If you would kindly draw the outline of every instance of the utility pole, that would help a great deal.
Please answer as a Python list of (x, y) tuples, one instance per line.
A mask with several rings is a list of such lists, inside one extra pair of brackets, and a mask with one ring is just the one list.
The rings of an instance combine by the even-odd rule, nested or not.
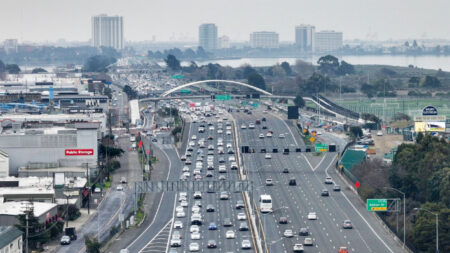
[[(88, 216), (90, 213), (90, 187), (87, 187), (88, 195), (87, 194), (88, 202)], [(89, 170), (88, 163), (86, 163), (86, 167), (87, 179), (87, 184), (89, 184)]]

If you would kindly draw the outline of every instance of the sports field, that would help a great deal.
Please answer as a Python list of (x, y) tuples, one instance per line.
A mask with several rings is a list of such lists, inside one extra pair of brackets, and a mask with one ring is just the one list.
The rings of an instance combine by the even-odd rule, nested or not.
[[(427, 106), (431, 105), (436, 107), (439, 115), (445, 115), (450, 119), (450, 99), (446, 98), (385, 98), (376, 98), (370, 99), (366, 98), (356, 99), (344, 99), (341, 101), (338, 99), (335, 100), (331, 98), (332, 101), (344, 107), (356, 112), (363, 113), (370, 113), (382, 118), (384, 114), (387, 120), (397, 113), (404, 113), (412, 117), (422, 115), (422, 109)], [(307, 102), (307, 106), (315, 107), (315, 105), (311, 102)]]

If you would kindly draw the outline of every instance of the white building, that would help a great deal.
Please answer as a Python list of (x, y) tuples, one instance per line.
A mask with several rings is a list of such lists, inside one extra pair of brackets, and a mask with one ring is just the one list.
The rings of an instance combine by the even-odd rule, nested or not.
[(230, 41), (229, 37), (224, 35), (224, 36), (219, 37), (219, 40), (218, 47), (222, 49), (230, 48)]
[(204, 48), (203, 49), (207, 51), (208, 51), (217, 49), (218, 43), (218, 34), (217, 27), (215, 24), (211, 23), (207, 23), (205, 24), (201, 24), (199, 27), (199, 46)]
[(100, 47), (102, 46), (107, 47), (111, 47), (120, 50), (124, 48), (123, 27), (123, 17), (119, 16), (108, 16), (105, 14), (100, 14), (102, 15), (95, 16), (91, 18), (92, 28), (92, 36), (91, 45), (95, 47)]
[(253, 32), (250, 36), (250, 44), (252, 48), (279, 48), (279, 37), (278, 33), (274, 32), (260, 31), (262, 32)]
[(24, 233), (14, 226), (0, 226), (0, 252), (3, 253), (7, 252), (10, 253), (22, 253), (23, 251), (23, 241), (22, 237)]
[(9, 155), (4, 152), (0, 150), (0, 178), (9, 176)]
[(4, 49), (7, 54), (13, 53), (17, 53), (18, 49), (18, 40), (16, 39), (8, 39), (4, 41), (4, 46), (3, 44)]
[(334, 52), (342, 48), (343, 44), (343, 34), (342, 32), (330, 31), (321, 31), (315, 33), (315, 52), (323, 53), (330, 52)]
[(310, 25), (302, 25), (304, 24), (295, 27), (295, 44), (298, 49), (302, 52), (312, 52), (314, 51), (315, 41), (315, 27)]

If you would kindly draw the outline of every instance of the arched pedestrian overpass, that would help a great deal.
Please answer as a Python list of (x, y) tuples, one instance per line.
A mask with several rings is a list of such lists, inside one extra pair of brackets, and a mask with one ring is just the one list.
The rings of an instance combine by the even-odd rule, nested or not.
[(234, 84), (249, 88), (259, 92), (265, 95), (272, 96), (272, 94), (271, 93), (261, 89), (245, 83), (229, 80), (202, 80), (204, 81), (199, 81), (187, 83), (171, 89), (166, 91), (160, 95), (162, 96), (160, 97), (166, 97), (172, 93), (181, 89), (195, 85), (200, 84), (214, 82), (219, 82), (223, 83)]

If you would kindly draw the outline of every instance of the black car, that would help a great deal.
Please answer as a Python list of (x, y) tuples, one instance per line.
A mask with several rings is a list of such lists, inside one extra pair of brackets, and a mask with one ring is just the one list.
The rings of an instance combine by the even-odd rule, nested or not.
[(215, 240), (209, 240), (207, 246), (209, 248), (216, 248), (217, 246), (217, 245)]
[(195, 219), (191, 220), (191, 225), (202, 225), (202, 221), (199, 219)]
[(214, 206), (212, 205), (207, 205), (206, 211), (209, 212), (214, 212), (215, 210)]
[(157, 139), (155, 138), (151, 140), (153, 141), (151, 142), (157, 142)]
[(268, 126), (264, 125), (263, 124), (262, 129), (267, 129), (267, 127)]
[(301, 229), (300, 227), (299, 235), (302, 236), (308, 236), (309, 234), (309, 232), (307, 228), (303, 227)]
[(284, 168), (282, 172), (285, 173), (289, 173), (289, 169), (288, 168)]
[(245, 207), (244, 202), (242, 200), (238, 200), (236, 203), (236, 209), (240, 209)]
[(264, 118), (263, 116), (262, 121), (265, 122), (266, 120), (265, 116)]
[(296, 186), (296, 179), (295, 178), (291, 178), (289, 181), (289, 185), (292, 186)]
[(279, 224), (287, 224), (288, 222), (287, 217), (280, 217), (279, 220)]

